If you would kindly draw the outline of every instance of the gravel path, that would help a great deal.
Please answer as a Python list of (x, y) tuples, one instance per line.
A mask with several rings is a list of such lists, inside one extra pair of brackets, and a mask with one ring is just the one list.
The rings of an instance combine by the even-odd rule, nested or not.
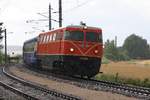
[(52, 89), (56, 89), (56, 90), (64, 92), (68, 94), (71, 94), (79, 96), (87, 100), (101, 100), (99, 99), (104, 100), (138, 100), (136, 99), (131, 97), (131, 98), (129, 97), (114, 93), (107, 92), (97, 91), (87, 89), (78, 87), (73, 85), (61, 82), (54, 81), (50, 80), (49, 79), (44, 77), (36, 76), (30, 73), (27, 73), (25, 70), (24, 72), (19, 69), (16, 67), (11, 67), (10, 71), (17, 76), (27, 80), (29, 80), (36, 83), (40, 84)]

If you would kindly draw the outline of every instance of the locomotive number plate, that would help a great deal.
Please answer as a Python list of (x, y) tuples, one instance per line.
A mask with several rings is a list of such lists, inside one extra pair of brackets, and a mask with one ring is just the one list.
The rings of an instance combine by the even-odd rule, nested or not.
[(80, 57), (81, 60), (88, 60), (88, 58), (86, 57)]

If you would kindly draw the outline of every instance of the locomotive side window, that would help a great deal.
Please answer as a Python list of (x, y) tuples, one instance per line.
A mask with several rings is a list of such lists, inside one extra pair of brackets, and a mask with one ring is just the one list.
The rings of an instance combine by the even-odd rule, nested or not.
[(52, 34), (50, 34), (50, 37), (49, 42), (53, 41), (52, 40)]
[(56, 40), (61, 40), (62, 38), (62, 34), (61, 33), (57, 33), (56, 36)]
[(44, 40), (44, 36), (42, 34), (41, 38), (41, 42), (42, 44)]
[(67, 40), (81, 41), (85, 40), (84, 39), (84, 33), (81, 31), (66, 31), (64, 34), (64, 39)]
[(47, 34), (46, 36), (46, 43), (48, 43), (48, 40), (49, 36)]
[(44, 41), (42, 42), (46, 43), (46, 40), (47, 36), (45, 34), (44, 39)]
[(46, 43), (50, 42), (49, 41), (49, 35), (47, 35), (47, 38)]
[(42, 36), (40, 34), (39, 41), (40, 45), (42, 42)]
[(44, 36), (44, 43), (46, 43), (46, 40), (47, 36), (45, 34)]
[(45, 42), (44, 41), (44, 36), (42, 36), (41, 39), (41, 43)]
[(38, 37), (38, 42), (41, 43), (41, 36)]
[(48, 35), (46, 35), (45, 43), (47, 43), (47, 41)]
[(55, 41), (56, 37), (56, 33), (54, 33), (53, 36), (53, 41)]

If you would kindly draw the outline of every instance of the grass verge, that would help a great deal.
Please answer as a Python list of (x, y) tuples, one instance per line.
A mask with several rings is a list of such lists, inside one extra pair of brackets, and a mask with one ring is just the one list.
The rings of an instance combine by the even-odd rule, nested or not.
[(107, 64), (111, 61), (109, 60), (105, 57), (103, 57), (102, 60), (102, 64)]
[(122, 83), (130, 85), (138, 86), (150, 88), (150, 79), (146, 78), (144, 80), (136, 79), (122, 77), (121, 78), (117, 72), (115, 75), (109, 75), (103, 74), (99, 74), (95, 76), (95, 79), (100, 80), (102, 80), (114, 82)]

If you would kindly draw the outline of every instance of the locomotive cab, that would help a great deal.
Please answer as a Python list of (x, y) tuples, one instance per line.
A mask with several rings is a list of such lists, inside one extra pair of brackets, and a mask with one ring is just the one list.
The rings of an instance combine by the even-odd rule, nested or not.
[(86, 28), (80, 27), (69, 27), (65, 29), (64, 36), (63, 51), (63, 61), (64, 69), (67, 69), (68, 73), (91, 77), (97, 74), (99, 71), (101, 63), (102, 51), (102, 34), (100, 29), (91, 28), (87, 27)]

